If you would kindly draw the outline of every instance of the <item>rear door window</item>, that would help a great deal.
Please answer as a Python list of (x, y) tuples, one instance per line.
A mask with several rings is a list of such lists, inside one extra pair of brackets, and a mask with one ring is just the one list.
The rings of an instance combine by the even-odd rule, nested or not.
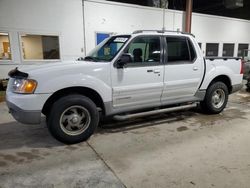
[(167, 62), (170, 63), (178, 64), (187, 63), (192, 63), (195, 58), (196, 58), (196, 54), (193, 46), (191, 42), (188, 38), (184, 37), (180, 37), (171, 36), (167, 37), (166, 36), (167, 50)]

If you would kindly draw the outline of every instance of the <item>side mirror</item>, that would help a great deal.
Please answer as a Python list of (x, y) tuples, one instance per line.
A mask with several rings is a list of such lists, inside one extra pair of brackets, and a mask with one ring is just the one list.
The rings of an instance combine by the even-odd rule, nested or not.
[(132, 55), (128, 53), (124, 53), (124, 55), (123, 53), (119, 59), (118, 58), (117, 64), (117, 68), (123, 68), (127, 63), (132, 62)]

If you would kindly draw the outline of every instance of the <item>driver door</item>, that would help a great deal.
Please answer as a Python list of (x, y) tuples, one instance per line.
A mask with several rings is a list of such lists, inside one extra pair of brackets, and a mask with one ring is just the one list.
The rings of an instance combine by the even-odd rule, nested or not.
[(114, 64), (111, 69), (112, 73), (113, 106), (113, 108), (118, 109), (127, 109), (125, 108), (134, 109), (138, 109), (142, 107), (159, 106), (160, 104), (160, 100), (163, 88), (163, 83), (164, 67), (162, 59), (163, 55), (163, 50), (161, 40), (161, 36), (138, 36), (131, 41), (128, 45), (124, 52), (130, 54), (132, 58), (131, 62), (126, 63), (122, 68), (120, 68)]

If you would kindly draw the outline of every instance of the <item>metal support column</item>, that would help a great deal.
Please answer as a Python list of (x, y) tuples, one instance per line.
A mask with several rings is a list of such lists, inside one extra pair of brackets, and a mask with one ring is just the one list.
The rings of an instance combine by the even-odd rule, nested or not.
[(185, 32), (191, 33), (191, 28), (192, 14), (193, 0), (186, 0), (186, 12), (185, 27)]

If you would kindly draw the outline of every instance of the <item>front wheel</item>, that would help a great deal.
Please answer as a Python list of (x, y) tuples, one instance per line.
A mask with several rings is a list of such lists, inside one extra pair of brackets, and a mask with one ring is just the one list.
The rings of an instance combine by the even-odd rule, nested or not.
[(51, 134), (58, 140), (64, 143), (68, 144), (72, 144), (81, 142), (87, 140), (94, 132), (99, 122), (99, 114), (96, 106), (94, 102), (88, 98), (84, 96), (80, 95), (69, 95), (61, 98), (53, 104), (52, 108), (48, 117), (48, 128)]
[(201, 107), (206, 113), (213, 114), (217, 114), (221, 112), (226, 107), (228, 100), (228, 96), (229, 94), (227, 86), (222, 82), (215, 82), (208, 87), (204, 101), (203, 101), (200, 103)]

